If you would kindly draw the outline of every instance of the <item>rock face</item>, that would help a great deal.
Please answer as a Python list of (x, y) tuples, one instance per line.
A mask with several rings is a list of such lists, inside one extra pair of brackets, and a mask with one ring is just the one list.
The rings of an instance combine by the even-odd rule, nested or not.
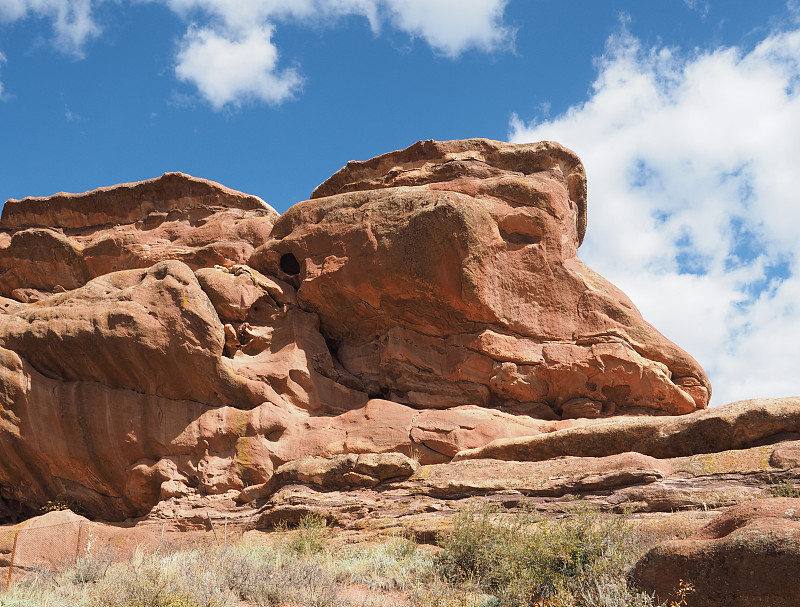
[(218, 184), (179, 173), (168, 173), (159, 178), (131, 184), (122, 184), (81, 194), (57, 194), (51, 197), (6, 201), (0, 220), (0, 295), (26, 302), (41, 299), (53, 293), (77, 288), (93, 278), (118, 270), (150, 267), (157, 262), (168, 259), (182, 260), (193, 269), (219, 264), (226, 266), (247, 262), (253, 250), (267, 238), (278, 214), (259, 198), (231, 190)]
[(715, 607), (721, 605), (745, 605), (755, 607), (792, 607), (800, 604), (800, 586), (796, 582), (800, 559), (800, 499), (783, 498), (750, 502), (732, 507), (688, 539), (662, 543), (640, 560), (634, 571), (634, 579), (640, 587), (649, 592), (654, 592), (661, 601), (673, 600), (680, 580), (691, 583), (695, 590), (686, 597), (686, 607)]
[(337, 358), (370, 395), (425, 408), (447, 408), (459, 403), (524, 411), (543, 405), (563, 417), (598, 417), (629, 411), (681, 414), (707, 406), (710, 383), (698, 364), (644, 321), (631, 301), (612, 285), (583, 265), (576, 256), (586, 228), (586, 182), (583, 166), (573, 153), (552, 142), (519, 146), (481, 140), (442, 142), (429, 141), (364, 162), (352, 162), (315, 190), (311, 200), (295, 205), (276, 222), (269, 241), (256, 250), (250, 265), (296, 285), (299, 306), (320, 316), (320, 327)]
[[(586, 179), (578, 156), (555, 143), (514, 145), (484, 140), (428, 141), (364, 162), (350, 163), (281, 217), (259, 199), (179, 173), (91, 192), (6, 202), (0, 226), (0, 519), (31, 511), (60, 496), (78, 501), (88, 514), (112, 520), (144, 515), (157, 503), (193, 495), (230, 495), (242, 501), (267, 498), (279, 485), (317, 478), (366, 487), (398, 480), (409, 456), (424, 466), (442, 465), (509, 441), (523, 453), (534, 452), (537, 437), (556, 432), (611, 432), (613, 416), (690, 414), (707, 406), (711, 386), (699, 364), (646, 323), (627, 296), (578, 261), (577, 251), (586, 230)], [(655, 478), (640, 458), (689, 455), (684, 451), (640, 452), (629, 479)], [(560, 455), (607, 457), (638, 450), (634, 439), (607, 452), (561, 450)], [(652, 430), (620, 431), (637, 437), (677, 422), (626, 421)], [(761, 435), (719, 445), (738, 449)], [(598, 486), (590, 480), (572, 486)]]
[[(582, 455), (579, 449), (560, 455), (533, 461), (512, 461), (493, 459), (471, 459), (406, 467), (403, 473), (399, 465), (380, 483), (366, 479), (359, 485), (361, 476), (355, 456), (313, 457), (292, 462), (278, 469), (267, 486), (255, 486), (245, 490), (249, 498), (261, 498), (266, 525), (285, 520), (296, 522), (300, 512), (317, 512), (348, 527), (399, 524), (385, 521), (388, 511), (403, 512), (397, 507), (412, 495), (420, 513), (432, 508), (441, 514), (451, 514), (463, 502), (477, 497), (509, 507), (522, 506), (540, 511), (569, 509), (569, 502), (579, 495), (587, 504), (599, 509), (618, 512), (633, 510), (639, 513), (672, 513), (685, 510), (709, 511), (746, 501), (770, 497), (776, 483), (782, 480), (796, 481), (800, 476), (800, 433), (785, 433), (751, 442), (746, 446), (689, 455), (658, 457), (635, 451), (598, 456)], [(800, 412), (800, 398), (774, 401), (746, 401), (720, 409), (751, 407), (776, 413), (791, 408)], [(353, 516), (353, 503), (370, 501), (372, 506)], [(380, 486), (380, 491), (365, 496), (363, 487)], [(581, 427), (586, 430), (602, 427), (598, 421)], [(386, 454), (399, 459), (390, 461), (407, 461), (395, 454)], [(350, 480), (346, 480), (351, 472), (357, 473)]]

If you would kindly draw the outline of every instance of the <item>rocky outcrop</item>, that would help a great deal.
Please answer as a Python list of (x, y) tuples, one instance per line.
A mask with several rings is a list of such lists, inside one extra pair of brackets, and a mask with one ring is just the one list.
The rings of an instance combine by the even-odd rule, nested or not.
[(328, 490), (364, 487), (374, 487), (387, 480), (410, 477), (420, 467), (419, 463), (400, 453), (388, 453), (384, 454), (370, 453), (361, 455), (353, 454), (340, 455), (328, 458), (318, 457), (306, 457), (291, 461), (276, 470), (273, 479), (275, 486), (300, 483)]
[(0, 529), (0, 567), (9, 567), (13, 556), (13, 565), (15, 573), (61, 568), (66, 563), (73, 563), (80, 550), (86, 547), (89, 530), (89, 520), (68, 510), (54, 510), (32, 518), (12, 527)]
[(50, 197), (6, 201), (0, 220), (0, 295), (22, 301), (36, 301), (54, 293), (77, 288), (94, 278), (119, 270), (149, 267), (158, 262), (169, 259), (181, 260), (194, 269), (220, 264), (227, 267), (239, 263), (246, 263), (255, 248), (267, 238), (279, 214), (259, 198), (234, 191), (219, 184), (179, 173), (168, 173), (157, 179), (102, 188), (83, 194), (60, 193)]
[(129, 270), (114, 272), (92, 280), (82, 287), (42, 300), (36, 305), (23, 307), (2, 317), (1, 346), (28, 363), (41, 374), (67, 382), (95, 382), (111, 388), (120, 388), (169, 399), (188, 399), (212, 405), (235, 404), (244, 407), (264, 402), (260, 395), (248, 394), (244, 382), (234, 380), (230, 369), (222, 364), (224, 337), (223, 327), (212, 305), (189, 267), (179, 261), (163, 261), (145, 270)]
[(681, 581), (690, 583), (695, 589), (685, 597), (687, 607), (716, 607), (720, 605), (746, 605), (756, 607), (792, 607), (800, 604), (800, 587), (795, 583), (800, 557), (800, 499), (783, 498), (750, 502), (730, 508), (688, 539), (665, 542), (653, 549), (638, 562), (633, 574), (634, 579), (641, 588), (656, 595), (660, 601), (675, 600), (678, 587)]
[(659, 458), (679, 457), (701, 453), (710, 453), (771, 443), (788, 438), (800, 438), (800, 398), (754, 399), (678, 417), (664, 418), (621, 418), (602, 421), (534, 436), (498, 439), (483, 446), (456, 454), (455, 460), (464, 459), (489, 458), (505, 460), (543, 460), (570, 455), (597, 457), (632, 451)]
[(278, 219), (268, 241), (254, 252), (251, 266), (296, 285), (301, 308), (319, 315), (321, 330), (342, 366), (362, 383), (367, 393), (417, 407), (442, 408), (466, 403), (528, 413), (533, 406), (561, 417), (601, 417), (628, 411), (679, 414), (706, 407), (710, 393), (709, 381), (697, 363), (645, 322), (627, 296), (578, 261), (577, 250), (586, 227), (586, 185), (583, 167), (576, 155), (555, 143), (515, 145), (479, 140), (426, 142), (364, 162), (352, 162), (315, 190), (311, 200), (296, 205)]
[[(456, 468), (428, 468), (511, 439), (521, 452), (549, 433), (578, 432), (560, 455), (600, 457), (580, 464), (604, 479), (605, 461), (673, 457), (694, 451), (648, 451), (638, 443), (660, 445), (651, 428), (673, 428), (671, 415), (705, 409), (711, 388), (701, 366), (644, 321), (628, 297), (578, 261), (577, 250), (586, 230), (586, 179), (576, 155), (555, 143), (514, 145), (482, 140), (449, 142), (425, 142), (364, 162), (352, 162), (280, 217), (260, 199), (178, 173), (89, 192), (6, 202), (0, 227), (0, 518), (35, 509), (60, 495), (79, 502), (87, 513), (112, 520), (144, 515), (158, 503), (206, 494), (265, 501), (280, 485), (307, 482), (319, 489), (342, 482), (372, 488), (401, 481), (364, 463), (411, 457), (436, 478), (447, 478), (448, 470), (480, 470), (482, 465), (460, 462)], [(667, 416), (618, 431), (634, 438), (611, 447), (609, 418), (625, 414)], [(655, 483), (649, 464), (640, 471), (610, 477), (632, 486)], [(737, 430), (712, 448), (737, 449), (745, 445)], [(580, 446), (590, 434), (609, 446), (606, 453)], [(587, 491), (602, 482), (576, 480), (564, 486)], [(324, 466), (317, 477), (306, 466)]]
[[(774, 486), (782, 479), (797, 479), (800, 475), (800, 440), (788, 440), (768, 445), (671, 458), (658, 458), (635, 452), (628, 452), (598, 457), (570, 455), (539, 461), (509, 461), (489, 459), (474, 459), (406, 467), (405, 472), (388, 475), (379, 482), (364, 480), (360, 486), (358, 473), (350, 481), (344, 480), (350, 472), (356, 472), (356, 456), (312, 457), (292, 462), (278, 469), (268, 485), (248, 488), (245, 492), (250, 499), (261, 499), (272, 520), (284, 494), (293, 486), (300, 485), (325, 493), (353, 492), (355, 487), (381, 487), (381, 492), (388, 495), (384, 502), (397, 500), (396, 494), (426, 496), (432, 500), (465, 500), (476, 497), (515, 504), (524, 502), (537, 509), (546, 509), (561, 501), (563, 505), (578, 495), (598, 509), (614, 511), (663, 512), (696, 509), (707, 510), (730, 506), (745, 501), (769, 497)], [(400, 454), (383, 455), (405, 461)], [(295, 506), (304, 503), (295, 497)]]

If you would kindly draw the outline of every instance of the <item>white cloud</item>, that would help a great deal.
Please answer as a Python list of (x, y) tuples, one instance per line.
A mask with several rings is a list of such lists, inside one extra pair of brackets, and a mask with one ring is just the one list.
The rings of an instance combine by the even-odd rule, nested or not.
[(272, 40), (272, 33), (277, 24), (291, 21), (302, 24), (328, 24), (347, 15), (365, 17), (377, 35), (385, 23), (411, 36), (423, 39), (438, 53), (454, 58), (472, 47), (486, 52), (511, 47), (514, 31), (503, 25), (503, 13), (508, 0), (294, 0), (290, 2), (283, 0), (149, 0), (163, 3), (171, 10), (191, 23), (178, 52), (175, 70), (179, 79), (194, 84), (202, 97), (218, 110), (228, 104), (235, 105), (252, 100), (279, 103), (291, 97), (300, 87), (301, 79), (294, 69), (280, 71), (277, 64), (278, 52)]
[(508, 46), (513, 38), (513, 30), (503, 25), (503, 16), (508, 0), (293, 0), (289, 2), (285, 0), (148, 0), (162, 2), (175, 12), (187, 18), (197, 13), (209, 17), (230, 30), (244, 29), (267, 22), (292, 20), (324, 23), (333, 18), (348, 15), (357, 15), (367, 18), (374, 31), (378, 31), (384, 21), (404, 32), (423, 39), (437, 51), (453, 57), (470, 48), (491, 51)]
[(706, 17), (710, 11), (710, 5), (708, 1), (704, 0), (684, 0), (684, 4), (690, 9), (699, 13), (703, 19)]
[[(303, 81), (296, 69), (278, 66), (279, 51), (273, 41), (275, 27), (288, 22), (303, 25), (331, 25), (344, 16), (365, 17), (376, 36), (387, 25), (426, 42), (435, 52), (453, 58), (472, 48), (487, 52), (508, 48), (513, 44), (514, 31), (503, 24), (503, 16), (508, 0), (128, 0), (133, 4), (146, 2), (163, 4), (187, 22), (187, 29), (178, 46), (174, 69), (177, 78), (196, 87), (199, 94), (216, 110), (252, 101), (278, 104), (289, 99), (300, 90)], [(52, 21), (55, 46), (64, 52), (82, 56), (85, 43), (102, 32), (92, 12), (103, 0), (0, 0), (0, 21), (12, 22), (32, 16), (43, 17)]]
[(52, 20), (55, 36), (54, 43), (60, 51), (81, 56), (83, 52), (83, 47), (88, 40), (99, 35), (102, 30), (92, 17), (92, 8), (104, 0), (0, 0), (0, 21), (12, 22), (32, 16), (43, 17)]
[(385, 0), (393, 25), (404, 32), (424, 39), (431, 47), (447, 56), (455, 57), (470, 48), (490, 51), (509, 46), (513, 40), (514, 31), (503, 25), (503, 14), (508, 0)]
[(685, 54), (667, 47), (645, 48), (626, 32), (610, 39), (588, 100), (551, 120), (526, 124), (513, 116), (510, 137), (513, 141), (558, 140), (576, 151), (585, 163), (589, 180), (589, 229), (580, 257), (627, 292), (650, 322), (697, 358), (710, 374), (716, 405), (743, 398), (800, 395), (800, 239), (796, 236), (800, 218), (796, 166), (800, 153), (800, 30), (774, 32), (753, 49), (727, 48)]
[[(3, 100), (4, 96), (3, 89), (3, 85), (1, 80), (0, 83), (0, 100)], [(0, 65), (2, 65), (6, 60), (5, 56), (1, 51), (0, 53)]]
[(277, 105), (291, 96), (301, 88), (302, 80), (294, 69), (277, 70), (278, 52), (271, 40), (272, 30), (269, 26), (245, 30), (230, 37), (207, 28), (190, 29), (184, 38), (177, 56), (176, 75), (180, 80), (194, 84), (202, 96), (218, 111), (227, 104), (237, 105), (243, 101), (258, 100)]

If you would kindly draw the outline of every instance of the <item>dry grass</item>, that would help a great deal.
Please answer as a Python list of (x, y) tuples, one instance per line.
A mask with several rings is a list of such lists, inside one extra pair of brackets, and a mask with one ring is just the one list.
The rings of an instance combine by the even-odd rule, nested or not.
[(635, 532), (644, 546), (651, 547), (665, 541), (686, 539), (708, 523), (715, 515), (708, 516), (708, 513), (701, 513), (697, 511), (680, 511), (661, 517), (656, 517), (640, 520), (632, 520)]
[[(382, 590), (408, 589), (433, 576), (433, 561), (412, 542), (403, 538), (390, 538), (383, 542), (366, 548), (330, 548), (332, 532), (320, 518), (306, 517), (295, 530), (286, 530), (278, 534), (284, 541), (268, 546), (251, 544), (245, 540), (226, 548), (197, 548), (158, 553), (139, 551), (129, 559), (117, 562), (105, 556), (92, 555), (78, 559), (74, 565), (61, 571), (43, 569), (29, 572), (14, 583), (9, 591), (0, 595), (0, 607), (275, 607), (286, 605), (297, 607), (327, 607), (369, 604), (369, 595), (378, 595)], [(349, 589), (356, 586), (367, 591), (354, 593)], [(349, 599), (354, 595), (360, 596), (357, 603)]]
[(334, 533), (321, 518), (306, 517), (297, 529), (281, 531), (272, 545), (256, 545), (245, 540), (226, 548), (196, 548), (156, 554), (140, 551), (124, 561), (115, 562), (110, 555), (90, 555), (62, 572), (46, 570), (31, 572), (0, 597), (0, 607), (367, 607), (488, 607), (541, 606), (564, 607), (654, 607), (653, 601), (646, 595), (634, 592), (625, 580), (630, 567), (649, 546), (655, 536), (640, 533), (627, 516), (605, 516), (577, 503), (571, 513), (555, 521), (545, 521), (534, 515), (511, 515), (486, 508), (469, 508), (456, 515), (452, 531), (440, 537), (441, 552), (424, 550), (408, 538), (392, 537), (366, 547), (335, 546)]

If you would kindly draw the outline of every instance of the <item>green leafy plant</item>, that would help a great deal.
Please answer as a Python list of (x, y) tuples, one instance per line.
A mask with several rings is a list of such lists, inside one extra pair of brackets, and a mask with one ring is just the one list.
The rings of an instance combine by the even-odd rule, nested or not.
[(781, 497), (796, 498), (800, 497), (800, 486), (792, 482), (793, 481), (783, 481), (772, 483), (768, 489), (769, 492), (772, 497)]

